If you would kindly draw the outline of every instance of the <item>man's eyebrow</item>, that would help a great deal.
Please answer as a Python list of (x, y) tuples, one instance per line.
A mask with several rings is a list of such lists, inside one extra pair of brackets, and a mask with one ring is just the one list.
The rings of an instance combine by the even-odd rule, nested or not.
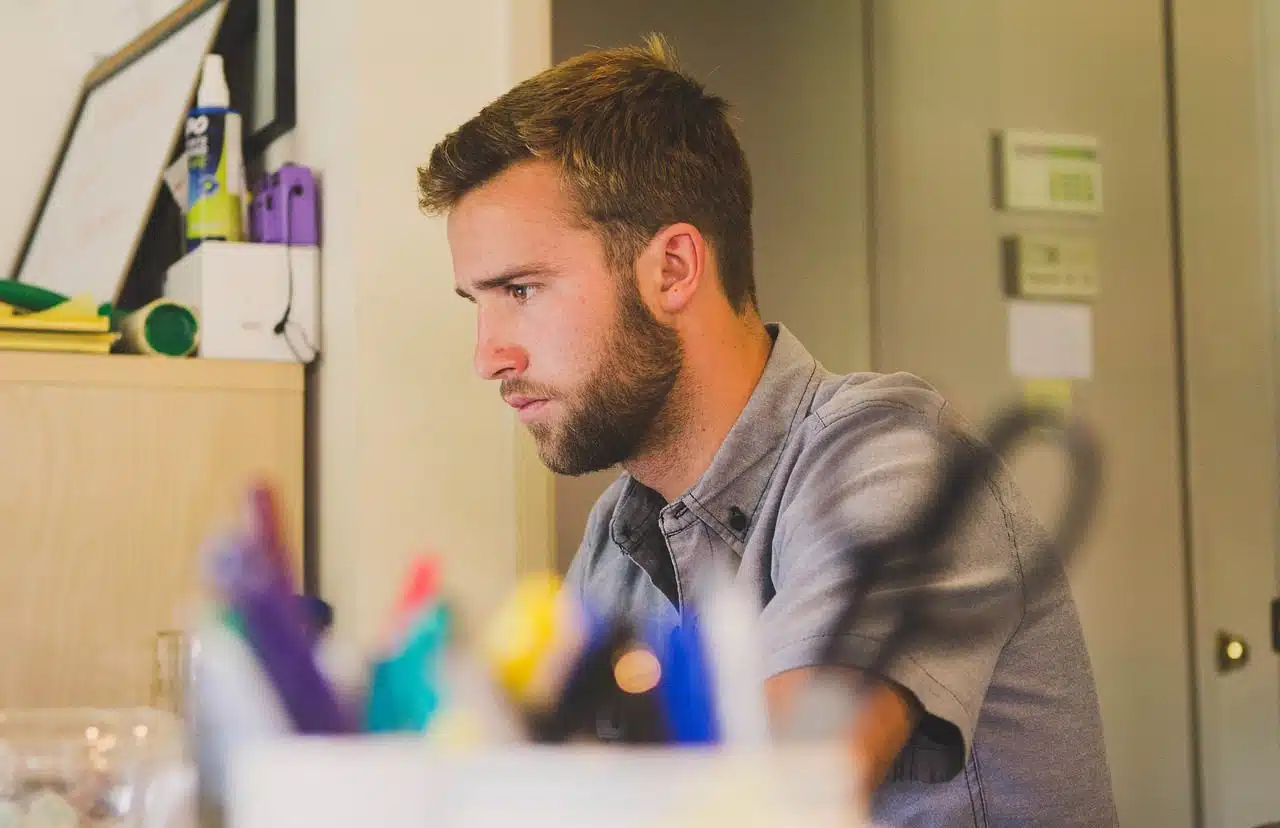
[[(478, 281), (472, 286), (472, 290), (476, 293), (488, 292), (501, 289), (518, 280), (535, 276), (545, 276), (550, 274), (551, 270), (546, 264), (532, 264), (513, 267), (494, 276)], [(461, 297), (467, 299), (472, 299), (475, 294), (457, 286), (454, 291)]]

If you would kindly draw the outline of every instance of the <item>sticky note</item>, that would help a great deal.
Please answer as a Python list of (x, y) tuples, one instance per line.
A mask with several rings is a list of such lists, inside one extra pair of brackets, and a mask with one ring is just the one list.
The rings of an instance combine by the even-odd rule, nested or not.
[(1072, 400), (1072, 385), (1070, 380), (1064, 379), (1030, 379), (1023, 382), (1023, 392), (1024, 400), (1028, 405), (1054, 408), (1065, 412), (1070, 409)]

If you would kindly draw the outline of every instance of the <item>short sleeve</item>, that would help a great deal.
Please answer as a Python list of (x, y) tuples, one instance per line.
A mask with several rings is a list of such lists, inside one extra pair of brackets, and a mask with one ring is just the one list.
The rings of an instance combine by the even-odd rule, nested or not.
[[(857, 550), (897, 532), (919, 513), (938, 478), (941, 442), (934, 418), (894, 404), (878, 403), (857, 408), (825, 421), (800, 451), (780, 508), (772, 559), (775, 595), (764, 610), (770, 674), (818, 665), (858, 573)], [(927, 578), (907, 581), (887, 574), (868, 594), (863, 615), (837, 643), (842, 665), (865, 669), (899, 618), (901, 599), (926, 589), (931, 619), (944, 619), (911, 638), (887, 667), (884, 676), (912, 693), (926, 713), (895, 771), (899, 778), (945, 782), (960, 772), (966, 762), (980, 710), (999, 655), (1018, 624), (1024, 607), (1015, 544), (997, 488), (987, 485), (935, 555)]]

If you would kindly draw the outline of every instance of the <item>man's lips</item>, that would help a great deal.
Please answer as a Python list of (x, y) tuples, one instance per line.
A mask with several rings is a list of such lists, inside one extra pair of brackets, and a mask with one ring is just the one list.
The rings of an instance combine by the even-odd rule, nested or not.
[(516, 409), (519, 417), (522, 421), (526, 421), (547, 405), (548, 399), (521, 395), (514, 395), (504, 398), (508, 405)]

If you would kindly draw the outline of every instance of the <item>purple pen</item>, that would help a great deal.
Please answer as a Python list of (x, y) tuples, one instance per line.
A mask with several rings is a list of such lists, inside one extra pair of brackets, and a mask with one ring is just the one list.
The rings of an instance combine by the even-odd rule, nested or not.
[(259, 540), (232, 535), (220, 538), (213, 549), (210, 562), (213, 581), (228, 603), (241, 617), (250, 648), (255, 652), (297, 731), (304, 734), (326, 734), (350, 732), (356, 728), (353, 719), (342, 707), (335, 692), (320, 670), (313, 650), (313, 638), (292, 594), (274, 569), (271, 559)]

